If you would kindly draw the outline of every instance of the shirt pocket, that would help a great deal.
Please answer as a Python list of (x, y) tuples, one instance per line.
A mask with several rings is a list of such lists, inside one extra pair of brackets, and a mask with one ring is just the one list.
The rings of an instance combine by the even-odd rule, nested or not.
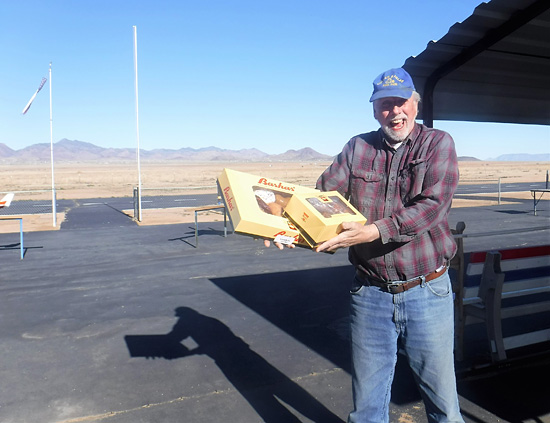
[(416, 197), (422, 192), (424, 184), (424, 179), (426, 174), (427, 166), (425, 159), (419, 159), (408, 162), (405, 168), (401, 170), (399, 177), (399, 181), (400, 195), (405, 205)]
[(362, 208), (371, 207), (384, 191), (384, 186), (385, 174), (372, 171), (363, 171), (359, 172), (352, 168), (351, 177), (351, 199), (352, 204), (357, 205), (362, 213)]

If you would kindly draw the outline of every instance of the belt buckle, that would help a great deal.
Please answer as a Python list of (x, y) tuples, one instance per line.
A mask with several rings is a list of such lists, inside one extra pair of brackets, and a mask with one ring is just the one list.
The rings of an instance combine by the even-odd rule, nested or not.
[(392, 294), (400, 293), (402, 289), (402, 283), (389, 283), (391, 284), (387, 284), (386, 287), (387, 291)]

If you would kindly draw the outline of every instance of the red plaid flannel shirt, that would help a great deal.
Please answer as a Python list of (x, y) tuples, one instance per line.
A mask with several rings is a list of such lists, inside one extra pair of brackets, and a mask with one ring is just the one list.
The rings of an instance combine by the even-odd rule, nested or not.
[(348, 199), (367, 219), (367, 224), (374, 223), (379, 229), (381, 236), (379, 240), (350, 247), (349, 256), (351, 263), (363, 270), (372, 278), (385, 281), (405, 280), (432, 272), (452, 258), (457, 250), (447, 221), (453, 195), (458, 184), (459, 174), (453, 138), (445, 132), (416, 123), (408, 139), (395, 151), (386, 145), (381, 130), (356, 136), (349, 141), (331, 165), (319, 178), (316, 188), (326, 191), (337, 190)]

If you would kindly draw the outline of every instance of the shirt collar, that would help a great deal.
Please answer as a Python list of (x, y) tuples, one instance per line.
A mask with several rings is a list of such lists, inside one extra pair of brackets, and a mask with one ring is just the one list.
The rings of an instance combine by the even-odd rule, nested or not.
[(389, 143), (385, 137), (383, 139), (387, 147), (394, 151), (398, 151), (397, 150), (400, 146), (404, 144), (404, 142), (401, 142), (394, 144)]

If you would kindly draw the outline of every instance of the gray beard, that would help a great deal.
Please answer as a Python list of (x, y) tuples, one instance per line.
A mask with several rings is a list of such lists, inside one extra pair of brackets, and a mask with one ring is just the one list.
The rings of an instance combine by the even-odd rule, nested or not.
[(409, 134), (400, 134), (396, 136), (395, 132), (391, 130), (388, 126), (382, 126), (381, 128), (385, 135), (387, 140), (390, 144), (394, 144), (398, 143), (403, 142), (408, 138)]

